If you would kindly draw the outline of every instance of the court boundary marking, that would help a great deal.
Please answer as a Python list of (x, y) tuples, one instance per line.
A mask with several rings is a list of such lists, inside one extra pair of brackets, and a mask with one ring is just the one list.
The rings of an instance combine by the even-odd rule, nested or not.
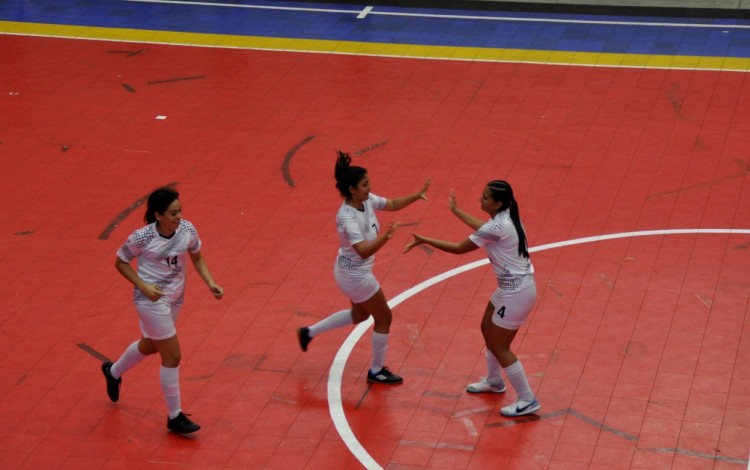
[[(402, 11), (379, 11), (374, 8), (383, 6), (366, 6), (359, 8), (354, 5), (349, 9), (303, 7), (241, 4), (187, 0), (118, 0), (122, 2), (209, 7), (252, 9), (319, 13), (344, 14), (356, 15), (356, 19), (362, 19), (369, 15), (392, 16), (420, 18), (460, 20), (497, 21), (539, 23), (583, 24), (588, 25), (673, 27), (728, 29), (750, 29), (750, 24), (735, 24), (684, 22), (660, 22), (609, 20), (592, 20), (545, 18), (533, 18), (489, 13), (485, 15), (457, 14), (421, 13)], [(543, 13), (543, 15), (560, 16), (565, 16), (559, 13)], [(586, 16), (586, 14), (579, 13), (575, 16)], [(629, 16), (627, 15), (610, 15), (614, 16)]]
[(621, 53), (578, 52), (457, 46), (441, 46), (314, 39), (300, 39), (257, 36), (246, 36), (130, 29), (37, 23), (11, 22), (0, 20), (0, 36), (13, 36), (115, 42), (187, 47), (340, 55), (383, 58), (435, 60), (558, 66), (661, 70), (676, 70), (750, 73), (750, 58), (714, 56), (697, 56)]
[[(340, 437), (352, 454), (366, 469), (383, 469), (367, 451), (357, 439), (348, 423), (343, 407), (341, 388), (343, 374), (348, 358), (356, 344), (373, 323), (372, 317), (357, 325), (347, 337), (337, 352), (330, 369), (328, 381), (328, 394), (329, 413)], [(626, 232), (579, 238), (566, 241), (550, 243), (530, 248), (530, 253), (563, 247), (624, 238), (630, 238), (646, 236), (696, 234), (724, 234), (728, 235), (737, 234), (750, 235), (750, 229), (665, 229), (661, 230), (653, 230)], [(420, 292), (438, 283), (457, 275), (490, 263), (487, 257), (447, 271), (424, 281), (399, 294), (387, 303), (393, 308)]]

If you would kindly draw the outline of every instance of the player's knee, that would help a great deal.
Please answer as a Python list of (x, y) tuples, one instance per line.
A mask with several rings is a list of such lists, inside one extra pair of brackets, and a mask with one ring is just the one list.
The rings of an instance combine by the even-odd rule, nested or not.
[(366, 311), (359, 309), (353, 309), (352, 312), (352, 319), (353, 323), (357, 324), (360, 323), (365, 320), (370, 316)]
[(374, 322), (374, 327), (378, 330), (389, 330), (392, 320), (392, 315), (389, 313), (386, 315), (373, 316)]
[(162, 361), (162, 365), (165, 367), (174, 368), (179, 366), (181, 359), (181, 354), (179, 350), (177, 351), (168, 351), (161, 354)]

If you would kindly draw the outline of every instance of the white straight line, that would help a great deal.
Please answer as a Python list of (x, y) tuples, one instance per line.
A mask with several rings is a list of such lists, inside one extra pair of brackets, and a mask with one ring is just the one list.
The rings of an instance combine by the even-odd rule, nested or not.
[(357, 15), (357, 19), (364, 19), (373, 9), (373, 7), (371, 6), (367, 6)]
[(470, 418), (463, 418), (463, 422), (466, 428), (468, 435), (473, 436), (478, 436), (478, 432), (475, 426)]
[(417, 13), (405, 12), (386, 12), (374, 11), (373, 7), (368, 7), (359, 12), (350, 10), (292, 7), (284, 7), (261, 5), (228, 4), (208, 2), (177, 0), (121, 0), (120, 1), (145, 3), (191, 5), (200, 6), (257, 9), (334, 13), (357, 14), (359, 19), (361, 14), (369, 14), (387, 16), (464, 20), (501, 21), (516, 22), (543, 23), (577, 24), (617, 26), (642, 26), (665, 27), (703, 28), (720, 29), (750, 29), (750, 25), (694, 23), (682, 23), (621, 21), (589, 20), (558, 19), (546, 18), (527, 18), (507, 16), (490, 16), (451, 14)]
[[(334, 359), (329, 375), (328, 384), (328, 396), (329, 412), (342, 440), (354, 456), (365, 468), (383, 470), (381, 466), (373, 458), (362, 445), (352, 431), (346, 418), (341, 395), (341, 388), (343, 373), (348, 357), (359, 340), (374, 322), (371, 317), (357, 325), (342, 344)], [(666, 229), (619, 233), (588, 237), (547, 244), (528, 249), (531, 253), (556, 248), (600, 241), (645, 236), (693, 234), (741, 234), (750, 235), (750, 229)], [(426, 280), (400, 294), (387, 303), (392, 309), (414, 295), (442, 281), (459, 274), (489, 263), (489, 259), (485, 258), (448, 271)]]
[(294, 11), (329, 13), (357, 13), (357, 11), (350, 10), (315, 8), (291, 7), (285, 7), (261, 5), (226, 4), (221, 3), (194, 1), (172, 0), (119, 0), (121, 1), (138, 3), (171, 4), (195, 6), (222, 7), (233, 8), (256, 9)]
[(401, 13), (393, 12), (373, 12), (373, 14), (387, 16), (402, 16), (453, 19), (478, 20), (507, 21), (538, 23), (584, 24), (589, 25), (598, 25), (639, 26), (677, 27), (698, 28), (739, 29), (750, 29), (750, 25), (734, 25), (690, 23), (643, 22), (629, 21), (582, 20), (564, 19), (540, 18), (505, 17), (501, 16), (452, 15), (436, 14)]
[(474, 414), (483, 413), (492, 409), (488, 405), (483, 407), (476, 408), (453, 413), (450, 418), (463, 418)]

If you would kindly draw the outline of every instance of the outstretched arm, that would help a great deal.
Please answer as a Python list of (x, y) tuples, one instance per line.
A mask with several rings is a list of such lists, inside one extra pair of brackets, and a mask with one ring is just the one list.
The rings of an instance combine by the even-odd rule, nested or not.
[(224, 293), (223, 288), (219, 286), (215, 283), (208, 267), (199, 250), (198, 252), (193, 253), (189, 253), (193, 264), (197, 272), (209, 288), (216, 299), (221, 299)]
[(464, 254), (475, 250), (479, 247), (471, 241), (468, 237), (465, 239), (458, 242), (452, 242), (425, 237), (414, 233), (412, 241), (404, 247), (403, 252), (404, 254), (420, 244), (426, 244), (445, 252), (456, 254)]
[(478, 230), (485, 222), (478, 218), (462, 210), (457, 206), (453, 189), (451, 189), (450, 199), (450, 206), (451, 212), (467, 225), (473, 229)]
[(393, 199), (388, 199), (383, 209), (387, 211), (396, 211), (404, 208), (420, 199), (424, 200), (428, 200), (427, 194), (426, 194), (431, 182), (431, 178), (427, 178), (424, 187), (417, 193)]

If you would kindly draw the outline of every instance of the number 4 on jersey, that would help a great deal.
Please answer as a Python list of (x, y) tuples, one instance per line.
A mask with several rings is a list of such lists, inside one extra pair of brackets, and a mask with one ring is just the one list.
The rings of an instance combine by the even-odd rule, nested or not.
[(504, 318), (505, 314), (505, 306), (502, 306), (496, 313), (501, 317), (499, 318)]

